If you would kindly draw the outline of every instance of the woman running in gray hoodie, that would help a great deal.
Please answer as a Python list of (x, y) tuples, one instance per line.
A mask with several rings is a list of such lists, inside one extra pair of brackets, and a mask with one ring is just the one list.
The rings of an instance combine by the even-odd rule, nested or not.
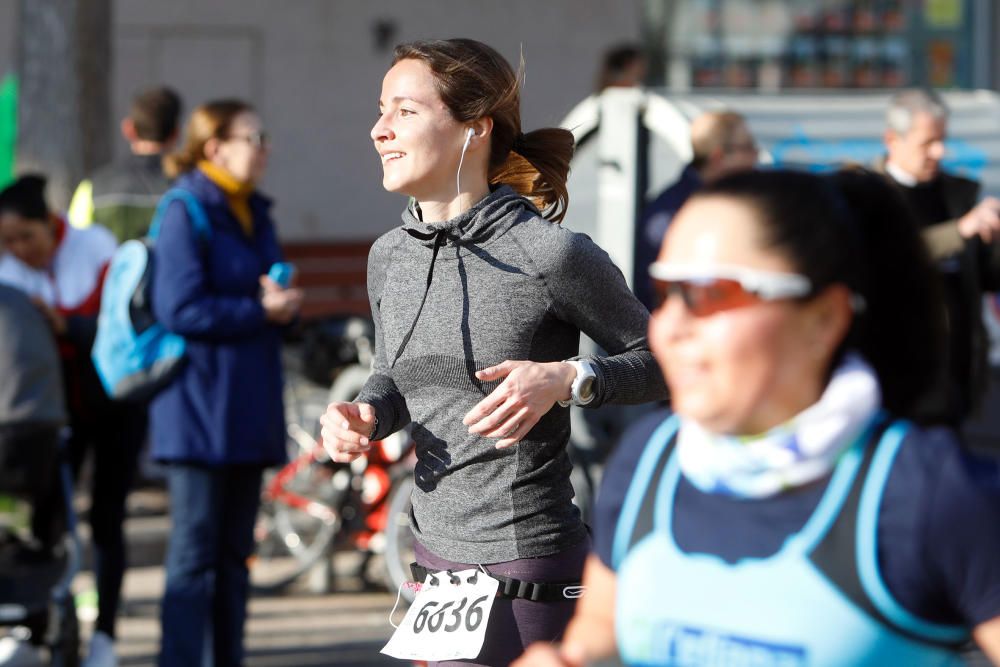
[[(370, 443), (410, 424), (418, 448), (412, 516), (419, 574), (479, 568), (500, 581), (479, 656), (460, 664), (508, 665), (530, 641), (558, 639), (571, 614), (590, 540), (573, 500), (567, 446), (570, 430), (569, 405), (597, 407), (606, 403), (640, 403), (666, 398), (666, 387), (646, 342), (648, 312), (634, 297), (610, 257), (587, 237), (560, 226), (568, 204), (566, 178), (573, 149), (572, 133), (556, 127), (521, 133), (518, 75), (496, 50), (470, 39), (407, 43), (396, 48), (393, 65), (384, 78), (377, 121), (370, 134), (383, 163), (383, 187), (410, 197), (401, 225), (376, 240), (368, 260), (368, 287), (376, 334), (376, 358), (373, 374), (354, 403), (331, 403), (323, 420), (323, 443), (335, 461), (350, 461), (367, 451)], [(595, 340), (609, 356), (578, 356), (581, 331)], [(446, 633), (433, 642), (448, 642)]]

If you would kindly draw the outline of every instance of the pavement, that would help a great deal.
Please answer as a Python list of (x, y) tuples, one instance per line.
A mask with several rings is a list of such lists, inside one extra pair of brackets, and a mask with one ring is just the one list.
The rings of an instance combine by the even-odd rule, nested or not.
[[(402, 664), (378, 653), (393, 631), (387, 619), (395, 600), (395, 593), (365, 590), (354, 575), (358, 565), (357, 554), (343, 553), (334, 557), (335, 585), (337, 592), (318, 594), (305, 590), (305, 582), (284, 594), (251, 597), (246, 633), (247, 667), (327, 667), (342, 666), (363, 667)], [(130, 567), (125, 576), (122, 608), (118, 624), (118, 651), (122, 667), (150, 667), (155, 666), (160, 634), (158, 615), (164, 580), (163, 559), (170, 525), (165, 491), (154, 486), (137, 489), (129, 498), (129, 515), (125, 528), (130, 547)], [(85, 568), (73, 584), (76, 593), (93, 589), (93, 574)], [(85, 643), (93, 628), (86, 608), (80, 610), (84, 621), (82, 634)], [(79, 530), (85, 544), (89, 534), (84, 520)]]
[[(283, 596), (252, 597), (246, 635), (247, 667), (312, 667), (397, 665), (401, 664), (378, 653), (392, 631), (387, 619), (395, 596), (379, 592), (347, 592), (322, 595), (294, 592)], [(163, 587), (163, 568), (155, 566), (132, 568), (125, 577), (125, 606), (118, 625), (118, 651), (122, 667), (150, 667), (155, 666), (160, 634), (158, 618), (159, 602)], [(85, 584), (88, 576), (80, 579)]]

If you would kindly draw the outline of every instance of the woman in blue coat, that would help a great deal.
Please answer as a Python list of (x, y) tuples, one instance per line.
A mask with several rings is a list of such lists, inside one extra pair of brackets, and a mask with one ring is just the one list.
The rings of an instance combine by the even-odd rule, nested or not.
[(155, 315), (165, 327), (187, 339), (187, 362), (180, 376), (155, 398), (150, 410), (154, 458), (167, 463), (172, 518), (162, 615), (161, 666), (201, 664), (210, 637), (216, 667), (242, 664), (248, 581), (246, 561), (253, 551), (253, 530), (263, 468), (285, 460), (280, 350), (282, 326), (294, 318), (301, 302), (301, 291), (281, 287), (266, 277), (270, 266), (281, 259), (268, 199), (255, 190), (268, 161), (268, 142), (259, 117), (249, 105), (235, 99), (204, 104), (192, 113), (183, 150), (166, 158), (165, 166), (177, 186), (192, 193), (204, 210), (211, 225), (207, 238), (196, 233), (183, 202), (172, 203), (163, 217), (157, 245), (152, 299)]

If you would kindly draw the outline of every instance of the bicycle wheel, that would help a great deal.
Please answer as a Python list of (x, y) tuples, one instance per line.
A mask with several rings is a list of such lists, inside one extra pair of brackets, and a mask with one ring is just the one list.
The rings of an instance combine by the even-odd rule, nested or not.
[(412, 602), (416, 593), (409, 587), (400, 587), (405, 583), (411, 581), (410, 565), (414, 560), (414, 538), (410, 525), (411, 492), (415, 484), (411, 473), (398, 478), (388, 500), (388, 513), (385, 530), (384, 579), (387, 587), (391, 591), (401, 590), (401, 596), (408, 602)]
[(322, 559), (331, 556), (333, 544), (341, 525), (341, 517), (338, 509), (341, 497), (350, 483), (348, 470), (334, 471), (304, 456), (298, 458), (276, 474), (286, 475), (287, 479), (280, 480), (280, 493), (271, 492), (275, 482), (274, 477), (265, 484), (265, 497), (260, 508), (255, 528), (256, 552), (250, 561), (250, 579), (253, 589), (258, 592), (273, 592), (285, 588)]
[(370, 367), (357, 364), (353, 364), (342, 369), (331, 386), (328, 395), (329, 402), (343, 401), (347, 402), (352, 401), (356, 398), (365, 384), (371, 372)]

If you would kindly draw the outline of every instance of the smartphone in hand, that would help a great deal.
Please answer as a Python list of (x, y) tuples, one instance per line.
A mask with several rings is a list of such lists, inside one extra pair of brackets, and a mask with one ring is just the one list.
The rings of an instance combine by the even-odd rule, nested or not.
[(288, 262), (277, 262), (272, 264), (268, 272), (268, 277), (280, 286), (286, 289), (290, 286), (296, 270), (294, 265)]

